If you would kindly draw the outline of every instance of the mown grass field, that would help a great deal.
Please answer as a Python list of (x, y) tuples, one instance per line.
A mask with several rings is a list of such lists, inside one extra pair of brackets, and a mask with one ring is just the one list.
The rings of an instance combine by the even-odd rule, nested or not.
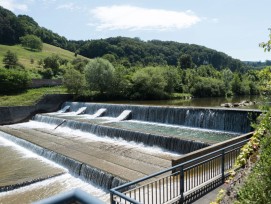
[[(66, 59), (70, 61), (74, 59), (75, 59), (74, 53), (45, 43), (43, 43), (43, 50), (40, 52), (35, 51), (31, 51), (22, 47), (21, 45), (7, 46), (9, 45), (1, 45), (0, 43), (0, 67), (4, 67), (3, 62), (4, 55), (5, 55), (8, 50), (17, 54), (20, 65), (21, 64), (27, 69), (34, 69), (39, 67), (38, 62), (40, 60), (52, 55), (52, 54), (56, 54), (60, 57), (64, 59)], [(31, 63), (31, 59), (35, 60), (33, 61), (35, 62)], [(79, 57), (85, 58), (85, 57), (78, 55), (78, 57), (81, 56)]]
[(20, 94), (4, 96), (0, 96), (0, 106), (18, 106), (33, 105), (45, 95), (48, 94), (60, 94), (67, 93), (65, 88), (61, 86), (57, 87), (47, 87), (34, 89), (30, 89), (25, 92)]

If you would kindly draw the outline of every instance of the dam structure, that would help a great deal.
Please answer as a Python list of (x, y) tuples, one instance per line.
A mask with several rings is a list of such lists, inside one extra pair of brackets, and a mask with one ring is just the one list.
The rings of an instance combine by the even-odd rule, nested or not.
[[(10, 182), (0, 183), (0, 190), (7, 191), (40, 182), (49, 178), (71, 175), (107, 192), (110, 188), (115, 188), (128, 182), (139, 179), (171, 167), (173, 163), (188, 154), (212, 147), (229, 140), (233, 140), (243, 134), (252, 131), (250, 124), (259, 115), (261, 111), (252, 110), (200, 108), (133, 105), (122, 105), (95, 103), (65, 102), (58, 111), (34, 115), (30, 121), (11, 125), (0, 126), (0, 138), (10, 141), (33, 152), (38, 155), (60, 165), (60, 169), (52, 169), (50, 175), (34, 176), (29, 175), (27, 179), (22, 177), (20, 182)], [(109, 203), (109, 197), (104, 196), (103, 200)]]

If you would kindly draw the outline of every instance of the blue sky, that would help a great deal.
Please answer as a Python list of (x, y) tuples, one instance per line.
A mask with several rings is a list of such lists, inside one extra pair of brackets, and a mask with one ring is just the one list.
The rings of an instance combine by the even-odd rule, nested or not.
[(224, 52), (231, 56), (242, 60), (259, 61), (271, 60), (271, 53), (265, 53), (263, 49), (258, 46), (260, 42), (267, 41), (269, 33), (268, 28), (271, 27), (270, 15), (271, 1), (266, 0), (166, 0), (105, 0), (0, 0), (0, 5), (11, 10), (16, 14), (25, 14), (31, 16), (38, 24), (70, 39), (76, 40), (97, 39), (117, 36), (138, 37), (143, 40), (159, 39), (201, 45)]

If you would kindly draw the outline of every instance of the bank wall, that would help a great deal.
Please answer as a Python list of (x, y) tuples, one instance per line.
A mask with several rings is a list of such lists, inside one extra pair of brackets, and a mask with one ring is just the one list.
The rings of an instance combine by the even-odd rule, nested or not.
[(34, 115), (37, 113), (50, 112), (58, 110), (60, 108), (61, 104), (68, 100), (72, 99), (72, 95), (68, 94), (49, 94), (51, 95), (46, 95), (39, 101), (34, 105), (30, 106), (20, 106), (4, 107), (0, 107), (0, 125), (4, 125), (16, 123), (25, 121), (29, 119)]

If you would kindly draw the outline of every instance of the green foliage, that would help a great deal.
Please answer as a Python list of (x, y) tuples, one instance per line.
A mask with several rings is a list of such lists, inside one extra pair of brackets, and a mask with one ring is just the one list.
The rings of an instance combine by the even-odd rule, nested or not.
[(66, 93), (66, 89), (63, 87), (45, 87), (47, 88), (28, 89), (28, 90), (24, 92), (19, 94), (17, 93), (13, 95), (8, 95), (0, 96), (0, 106), (16, 106), (29, 105), (33, 105), (43, 97), (44, 95), (49, 94), (55, 94)]
[(221, 77), (221, 73), (215, 69), (212, 65), (202, 65), (195, 70), (197, 70), (197, 74), (202, 77), (206, 77), (215, 78), (219, 79)]
[(83, 93), (85, 89), (85, 76), (83, 74), (76, 70), (72, 68), (69, 68), (64, 75), (64, 86), (67, 88), (68, 92), (73, 94), (78, 95)]
[(0, 95), (16, 93), (22, 92), (26, 90), (30, 81), (30, 79), (27, 73), (28, 72), (16, 70), (9, 70), (0, 68)]
[(14, 68), (18, 63), (18, 59), (17, 54), (12, 52), (8, 50), (4, 56), (3, 61), (4, 66), (5, 64), (5, 68)]
[(233, 72), (232, 74), (231, 70), (227, 69), (223, 69), (221, 73), (221, 75), (225, 88), (225, 96), (228, 97), (226, 96), (231, 96), (232, 94), (232, 89), (231, 82), (233, 78)]
[(133, 89), (133, 93), (131, 97), (135, 99), (156, 99), (163, 98), (166, 94), (166, 90), (167, 82), (164, 75), (163, 71), (158, 67), (147, 67), (138, 70), (134, 73), (132, 77)]
[(259, 47), (260, 45), (260, 47), (264, 48), (264, 51), (268, 51), (268, 53), (271, 49), (271, 28), (269, 28), (270, 34), (269, 35), (269, 39), (266, 43), (264, 42), (260, 43)]
[(259, 88), (260, 92), (264, 95), (270, 95), (271, 93), (271, 67), (266, 67), (265, 69), (261, 70), (258, 74), (258, 76), (260, 80), (259, 81)]
[(241, 153), (237, 159), (237, 165), (245, 165), (249, 156), (253, 154), (260, 146), (260, 160), (256, 164), (252, 172), (248, 177), (244, 185), (238, 193), (238, 203), (270, 203), (271, 199), (271, 172), (270, 168), (271, 164), (271, 132), (270, 134), (271, 126), (271, 112), (269, 111), (261, 116), (261, 122), (257, 127), (255, 132), (253, 136), (247, 144), (242, 148)]
[(108, 61), (104, 59), (100, 58), (97, 58), (92, 60), (86, 65), (85, 69), (85, 73), (87, 85), (91, 91), (97, 91), (103, 94), (106, 92), (110, 93), (110, 90), (114, 89), (113, 85), (114, 79), (114, 75), (115, 69), (112, 64)]
[[(231, 83), (232, 88), (232, 92), (236, 95), (249, 95), (250, 93), (250, 82), (248, 79), (244, 78), (243, 79), (242, 81), (239, 75), (235, 73), (233, 79)], [(257, 88), (255, 87), (251, 87), (252, 88)]]
[(193, 68), (192, 63), (193, 65), (192, 57), (188, 54), (182, 54), (180, 57), (179, 62), (180, 66), (182, 69)]
[(34, 50), (41, 51), (43, 46), (43, 44), (40, 38), (34, 35), (25, 35), (27, 36), (20, 37), (20, 40), (23, 47), (28, 48), (32, 50)]
[(81, 72), (82, 74), (84, 71), (84, 69), (86, 65), (88, 62), (88, 60), (86, 59), (80, 58), (79, 57), (75, 58), (74, 60), (72, 60), (71, 64), (73, 65), (74, 69), (75, 69)]
[(191, 93), (195, 96), (199, 97), (216, 96), (224, 96), (225, 94), (225, 87), (223, 81), (222, 81), (218, 79), (202, 77), (198, 77), (197, 80), (197, 82), (193, 85), (191, 89)]
[(10, 45), (15, 43), (18, 42), (18, 37), (16, 34), (16, 27), (17, 25), (16, 20), (16, 15), (14, 14), (10, 11), (0, 6), (0, 44), (5, 44)]

